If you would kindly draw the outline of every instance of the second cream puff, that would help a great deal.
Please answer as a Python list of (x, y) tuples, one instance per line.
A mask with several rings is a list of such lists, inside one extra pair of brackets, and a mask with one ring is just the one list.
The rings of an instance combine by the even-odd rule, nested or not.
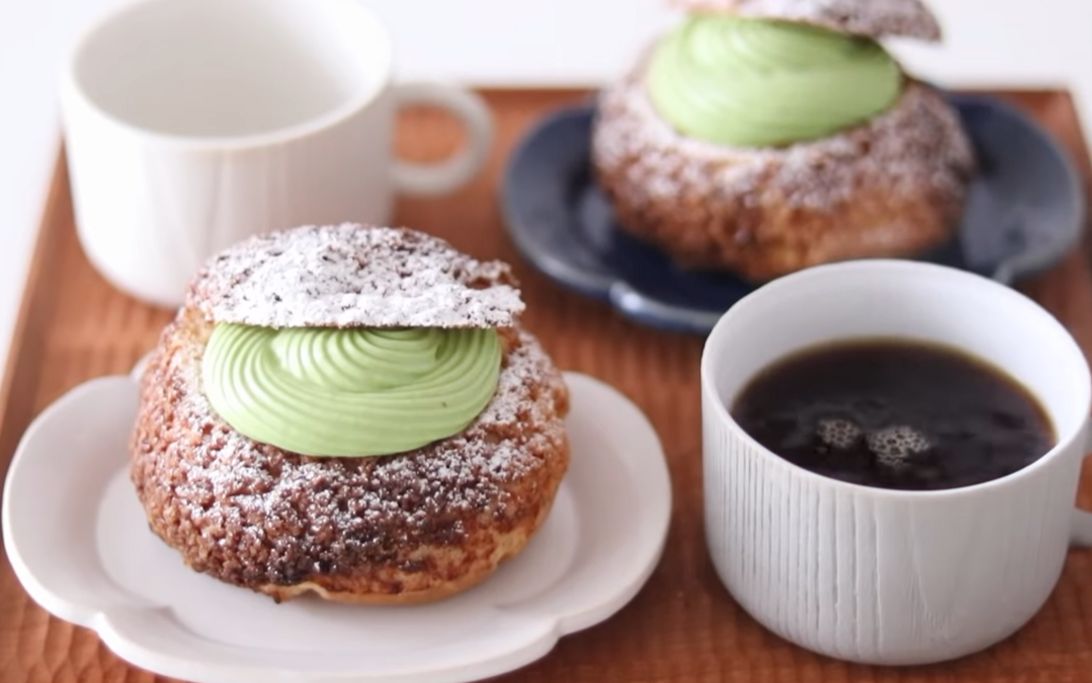
[(916, 0), (870, 3), (859, 0), (841, 0), (840, 12), (830, 15), (819, 2), (784, 3), (756, 1), (701, 3), (682, 25), (665, 35), (627, 76), (603, 93), (593, 137), (593, 159), (599, 181), (613, 202), (622, 228), (659, 246), (683, 266), (730, 270), (757, 282), (815, 264), (860, 257), (900, 257), (920, 254), (949, 240), (959, 223), (974, 165), (972, 150), (953, 108), (933, 89), (909, 77), (874, 38), (892, 34), (938, 38), (935, 20)]

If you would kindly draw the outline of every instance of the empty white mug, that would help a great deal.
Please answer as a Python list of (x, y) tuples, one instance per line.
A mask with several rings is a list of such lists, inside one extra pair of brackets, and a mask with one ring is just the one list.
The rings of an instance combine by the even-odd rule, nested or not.
[[(144, 299), (167, 306), (180, 304), (186, 284), (207, 256), (251, 234), (303, 224), (351, 221), (382, 224), (389, 219), (394, 191), (433, 195), (453, 190), (480, 170), (491, 142), (491, 122), (480, 99), (454, 87), (431, 84), (392, 85), (392, 42), (377, 18), (356, 0), (139, 0), (102, 19), (79, 39), (63, 75), (61, 92), (67, 154), (80, 239), (92, 263), (118, 287)], [(406, 103), (429, 103), (449, 110), (467, 126), (467, 147), (437, 165), (410, 164), (390, 158), (396, 109)]]
[[(804, 647), (837, 658), (880, 664), (918, 664), (950, 659), (983, 649), (1016, 631), (1038, 611), (1059, 579), (1069, 545), (1092, 543), (1092, 514), (1073, 509), (1091, 407), (1089, 369), (1081, 350), (1060, 323), (1030, 299), (993, 281), (951, 268), (905, 261), (863, 261), (815, 268), (774, 281), (731, 307), (706, 341), (701, 370), (704, 438), (704, 487), (707, 542), (717, 573), (741, 606), (768, 629)], [(758, 371), (784, 356), (816, 344), (865, 337), (893, 337), (943, 343), (980, 357), (1007, 371), (1038, 398), (1052, 421), (1059, 441), (1049, 453), (1014, 474), (976, 485), (946, 490), (910, 491), (872, 488), (824, 477), (787, 462), (756, 442), (731, 418), (730, 410), (738, 394)]]

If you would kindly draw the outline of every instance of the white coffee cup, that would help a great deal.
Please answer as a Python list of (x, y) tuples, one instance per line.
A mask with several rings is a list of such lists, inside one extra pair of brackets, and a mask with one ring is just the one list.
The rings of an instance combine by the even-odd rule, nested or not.
[[(971, 273), (929, 264), (879, 260), (818, 267), (774, 281), (733, 306), (710, 334), (702, 358), (705, 517), (708, 548), (718, 575), (741, 606), (771, 631), (804, 647), (837, 658), (877, 664), (917, 664), (945, 660), (981, 650), (1015, 632), (1039, 610), (1059, 579), (1069, 544), (1092, 543), (1092, 515), (1073, 508), (1086, 439), (1090, 402), (1089, 368), (1080, 349), (1061, 324), (1034, 302), (1013, 290)], [(746, 434), (729, 413), (736, 396), (756, 372), (787, 354), (824, 342), (881, 336), (938, 342), (967, 351), (1007, 371), (1039, 399), (1056, 429), (1058, 445), (1034, 463), (1003, 478), (967, 487), (932, 491), (887, 490), (847, 483), (810, 472), (775, 455)]]
[[(77, 43), (63, 75), (61, 92), (66, 145), (80, 239), (92, 263), (116, 286), (146, 300), (172, 307), (181, 302), (185, 285), (207, 256), (249, 235), (304, 224), (350, 221), (386, 223), (396, 191), (427, 195), (447, 193), (471, 178), (483, 165), (491, 140), (491, 120), (480, 98), (459, 89), (435, 84), (392, 85), (392, 43), (381, 23), (356, 0), (142, 0), (117, 10), (89, 29)], [(430, 166), (391, 160), (394, 117), (399, 105), (421, 103), (447, 108), (468, 130), (467, 146), (449, 159)]]

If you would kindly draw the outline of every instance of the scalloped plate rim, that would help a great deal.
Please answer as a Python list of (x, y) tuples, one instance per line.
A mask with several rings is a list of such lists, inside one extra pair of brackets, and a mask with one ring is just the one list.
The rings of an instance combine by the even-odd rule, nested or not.
[[(475, 660), (470, 656), (458, 666), (437, 669), (420, 665), (393, 674), (371, 675), (364, 667), (350, 671), (315, 673), (251, 667), (240, 668), (201, 664), (201, 660), (158, 652), (146, 643), (123, 635), (111, 622), (128, 610), (169, 610), (169, 605), (152, 603), (134, 595), (130, 604), (101, 607), (73, 603), (41, 582), (19, 553), (19, 539), (26, 530), (15, 531), (10, 491), (20, 477), (21, 465), (40, 431), (61, 427), (54, 422), (67, 410), (118, 384), (136, 391), (135, 373), (96, 378), (74, 387), (49, 405), (28, 427), (12, 459), (4, 487), (2, 525), (5, 549), (15, 574), (33, 600), (60, 619), (93, 629), (110, 649), (129, 662), (159, 674), (201, 681), (267, 681), (272, 680), (313, 681), (383, 680), (412, 681), (466, 681), (495, 676), (526, 665), (549, 653), (560, 638), (605, 621), (631, 601), (645, 584), (659, 562), (666, 540), (672, 507), (670, 476), (659, 438), (650, 422), (635, 404), (617, 390), (602, 381), (580, 373), (565, 372), (565, 378), (575, 399), (580, 395), (589, 396), (588, 404), (608, 403), (617, 425), (626, 427), (606, 436), (623, 452), (646, 451), (640, 466), (650, 468), (645, 482), (632, 482), (642, 494), (651, 494), (645, 501), (655, 526), (644, 534), (644, 540), (634, 542), (644, 561), (631, 569), (632, 577), (609, 594), (565, 613), (548, 615), (532, 613), (523, 617), (542, 621), (536, 638), (517, 643), (489, 659)], [(594, 420), (586, 411), (584, 415), (570, 414), (569, 420)], [(567, 582), (564, 575), (548, 588), (546, 594)], [(513, 608), (484, 605), (488, 608), (518, 614)], [(574, 443), (574, 457), (580, 452)], [(101, 491), (94, 494), (101, 501)]]

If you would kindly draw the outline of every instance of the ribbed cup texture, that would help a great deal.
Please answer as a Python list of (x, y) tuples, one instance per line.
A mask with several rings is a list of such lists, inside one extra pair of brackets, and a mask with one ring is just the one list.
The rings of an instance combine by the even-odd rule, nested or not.
[(776, 457), (732, 429), (714, 405), (718, 400), (708, 386), (703, 389), (705, 516), (709, 551), (719, 576), (742, 607), (771, 631), (804, 647), (833, 657), (871, 663), (910, 664), (951, 659), (986, 647), (1018, 629), (1040, 608), (1058, 579), (1066, 553), (1079, 464), (1078, 456), (1066, 454), (999, 486), (973, 488), (940, 496), (853, 486), (815, 475)]

